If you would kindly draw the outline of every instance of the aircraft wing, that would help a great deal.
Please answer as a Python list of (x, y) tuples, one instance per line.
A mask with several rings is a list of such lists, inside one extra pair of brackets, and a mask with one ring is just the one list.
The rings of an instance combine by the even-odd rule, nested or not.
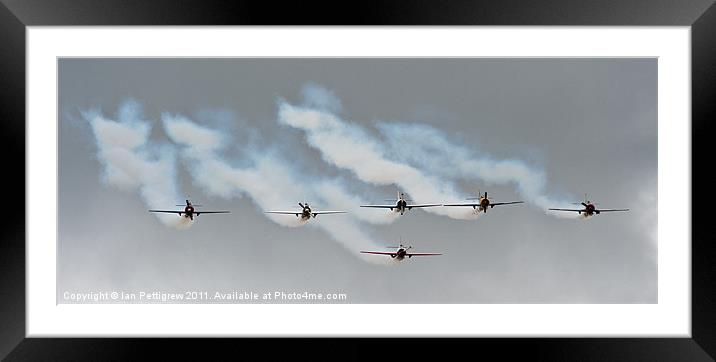
[(167, 213), (182, 214), (186, 212), (183, 210), (148, 210), (149, 212), (162, 213)]
[[(361, 251), (359, 252), (367, 254), (384, 255), (388, 255), (393, 256), (398, 254), (395, 252), (385, 252), (365, 251)], [(434, 256), (441, 255), (443, 254), (437, 253), (406, 253), (405, 255), (410, 257), (411, 256)]]
[(405, 207), (409, 209), (412, 208), (416, 208), (429, 207), (442, 206), (442, 204), (409, 204)]
[(360, 253), (370, 254), (383, 255), (397, 255), (397, 253), (395, 252), (383, 252), (365, 251), (360, 251)]
[(476, 207), (481, 205), (478, 203), (457, 203), (455, 204), (444, 204), (441, 206), (457, 206), (472, 207)]
[(507, 202), (491, 203), (490, 204), (491, 208), (492, 206), (507, 205), (512, 204), (516, 204), (525, 203), (522, 201), (515, 201), (511, 202)]
[(280, 214), (295, 215), (297, 216), (303, 213), (300, 211), (267, 211), (265, 213), (276, 214)]
[(607, 212), (624, 211), (629, 211), (629, 209), (596, 209), (595, 212)]
[(313, 211), (310, 213), (316, 215), (327, 214), (337, 214), (348, 213), (345, 211)]
[(585, 212), (585, 210), (583, 209), (569, 209), (555, 208), (551, 208), (548, 210), (559, 211), (564, 211), (581, 212)]
[(360, 205), (360, 207), (373, 208), (389, 208), (391, 209), (396, 208), (396, 205), (394, 204), (390, 205)]
[(215, 214), (230, 213), (230, 211), (196, 211), (195, 209), (194, 214), (198, 215), (201, 214)]

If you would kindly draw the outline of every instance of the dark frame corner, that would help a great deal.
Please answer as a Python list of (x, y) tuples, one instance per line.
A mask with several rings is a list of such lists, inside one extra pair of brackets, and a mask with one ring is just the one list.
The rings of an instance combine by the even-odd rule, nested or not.
[[(709, 195), (710, 173), (694, 166), (709, 162), (704, 138), (710, 133), (716, 114), (716, 9), (712, 0), (691, 0), (683, 3), (645, 0), (603, 1), (544, 0), (537, 3), (506, 1), (423, 1), (418, 4), (405, 0), (357, 6), (353, 11), (330, 14), (319, 5), (300, 3), (277, 14), (269, 3), (238, 1), (219, 5), (213, 2), (156, 0), (151, 2), (108, 0), (93, 2), (66, 0), (0, 0), (0, 123), (6, 155), (25, 155), (25, 26), (54, 25), (587, 25), (692, 26), (692, 195)], [(440, 340), (448, 349), (470, 347), (510, 356), (519, 355), (546, 360), (714, 360), (716, 356), (716, 285), (716, 249), (706, 236), (704, 223), (709, 214), (696, 212), (704, 204), (695, 204), (692, 209), (692, 338), (652, 338), (474, 339)], [(5, 227), (0, 228), (0, 358), (11, 360), (29, 360), (128, 359), (138, 356), (137, 348), (171, 350), (184, 356), (206, 358), (204, 353), (188, 352), (198, 341), (183, 339), (53, 339), (25, 338), (25, 169), (25, 160), (15, 157), (12, 176), (22, 173), (23, 177), (5, 177), (9, 190), (24, 190), (3, 194), (3, 202), (24, 211), (4, 214)], [(279, 341), (287, 345), (284, 353), (307, 354), (318, 349), (326, 353), (370, 357), (376, 348), (388, 351), (403, 343), (395, 340), (361, 340), (335, 339), (319, 340), (292, 339)], [(207, 340), (214, 350), (235, 353), (239, 343), (257, 350), (277, 341), (237, 340)], [(425, 355), (417, 350), (411, 353)]]

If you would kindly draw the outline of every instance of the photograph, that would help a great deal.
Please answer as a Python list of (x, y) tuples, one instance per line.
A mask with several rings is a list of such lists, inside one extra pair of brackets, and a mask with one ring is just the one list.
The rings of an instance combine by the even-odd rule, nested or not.
[[(657, 196), (658, 186), (658, 57), (367, 57), (57, 57), (57, 213), (56, 304), (658, 304)], [(669, 190), (679, 199), (685, 190)], [(402, 312), (386, 310), (386, 319)]]
[(396, 349), (403, 358), (477, 351), (518, 360), (671, 361), (714, 361), (714, 246), (703, 233), (705, 191), (704, 142), (714, 115), (716, 7), (713, 0), (592, 2), (553, 0), (528, 3), (482, 2), (360, 3), (346, 11), (302, 2), (279, 11), (270, 3), (166, 2), (5, 0), (0, 7), (3, 131), (10, 155), (25, 155), (6, 171), (6, 226), (3, 230), (0, 359), (10, 361), (132, 360), (158, 352), (167, 359), (222, 359), (255, 351), (268, 358), (308, 356), (312, 359), (367, 360)]

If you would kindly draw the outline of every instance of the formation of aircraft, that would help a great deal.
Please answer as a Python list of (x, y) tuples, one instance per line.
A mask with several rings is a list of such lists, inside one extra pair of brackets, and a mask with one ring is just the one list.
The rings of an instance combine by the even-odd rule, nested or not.
[(394, 201), (394, 204), (372, 205), (360, 205), (360, 207), (371, 208), (377, 208), (390, 209), (390, 211), (400, 213), (400, 216), (404, 214), (406, 210), (410, 210), (413, 208), (419, 208), (430, 207), (443, 206), (440, 204), (410, 204), (407, 202), (412, 200), (406, 200), (404, 193), (398, 191), (397, 198), (396, 200), (384, 200), (387, 201)]
[[(486, 191), (482, 196), (478, 190), (478, 198), (467, 198), (477, 202), (443, 204), (411, 204), (402, 192), (398, 191), (397, 200), (385, 200), (395, 202), (394, 204), (376, 205), (360, 205), (360, 207), (373, 208), (383, 208), (403, 215), (405, 211), (414, 208), (435, 207), (439, 206), (450, 207), (472, 207), (476, 213), (481, 212), (486, 213), (488, 208), (501, 205), (520, 204), (525, 201), (491, 202)], [(411, 252), (412, 246), (403, 246), (402, 242), (397, 246), (388, 246), (394, 251), (367, 251), (361, 250), (360, 253), (367, 254), (388, 256), (398, 261), (415, 256), (438, 256), (442, 253), (419, 253)], [(190, 200), (186, 198), (185, 205), (175, 205), (185, 207), (181, 210), (147, 210), (153, 213), (173, 213), (192, 220), (202, 214), (222, 214), (231, 212), (226, 210), (216, 211), (206, 211), (196, 209), (202, 205), (192, 204)], [(293, 215), (306, 221), (319, 215), (330, 214), (343, 214), (348, 212), (339, 210), (325, 211), (317, 211), (312, 209), (308, 203), (299, 201), (300, 210), (286, 211), (266, 211), (266, 213), (275, 214)], [(605, 212), (629, 211), (629, 209), (605, 209), (597, 208), (596, 204), (589, 201), (586, 194), (584, 201), (574, 204), (583, 206), (580, 208), (571, 209), (563, 208), (549, 208), (549, 210), (558, 211), (576, 212), (587, 217)]]
[(580, 214), (584, 214), (585, 217), (593, 216), (593, 215), (597, 214), (597, 215), (603, 212), (618, 212), (629, 211), (629, 209), (601, 209), (596, 207), (597, 204), (593, 203), (589, 201), (585, 193), (585, 201), (578, 203), (574, 203), (577, 205), (582, 205), (584, 208), (576, 209), (555, 208), (551, 208), (548, 210), (557, 211), (561, 211), (576, 212)]
[(481, 211), (486, 214), (488, 207), (493, 208), (494, 206), (525, 203), (522, 201), (500, 202), (496, 203), (491, 202), (488, 197), (487, 192), (484, 193), (484, 195), (480, 195), (479, 189), (477, 198), (467, 198), (467, 200), (477, 200), (477, 202), (469, 203), (463, 203), (445, 204), (442, 206), (451, 207), (472, 207), (477, 212)]
[[(488, 198), (488, 193), (480, 194), (478, 190), (478, 197), (474, 198), (468, 198), (465, 200), (473, 200), (477, 202), (439, 204), (415, 204), (409, 203), (410, 200), (405, 198), (405, 194), (398, 191), (396, 200), (387, 200), (395, 202), (391, 204), (375, 205), (360, 205), (360, 207), (371, 208), (379, 208), (388, 209), (392, 212), (400, 213), (401, 216), (408, 210), (415, 208), (436, 207), (440, 206), (445, 207), (471, 207), (477, 212), (481, 212), (486, 213), (488, 208), (502, 205), (521, 204), (525, 201), (493, 202)], [(620, 212), (629, 211), (629, 209), (607, 209), (597, 208), (597, 204), (589, 201), (586, 194), (583, 202), (575, 203), (575, 205), (581, 205), (583, 208), (550, 208), (547, 210), (558, 211), (575, 212), (589, 216), (597, 215), (603, 212)], [(317, 211), (312, 209), (308, 203), (304, 202), (299, 202), (300, 210), (276, 211), (266, 211), (266, 213), (277, 214), (294, 215), (304, 220), (308, 220), (314, 218), (318, 215), (331, 214), (343, 214), (347, 211)], [(148, 210), (149, 212), (158, 213), (174, 213), (192, 220), (196, 216), (203, 214), (217, 214), (230, 213), (230, 211), (207, 211), (195, 209), (201, 205), (192, 204), (188, 198), (183, 205), (175, 205), (178, 206), (184, 206), (184, 210)]]
[(401, 261), (406, 258), (411, 258), (414, 256), (436, 256), (443, 255), (440, 253), (420, 253), (410, 252), (409, 250), (413, 248), (413, 246), (404, 246), (402, 243), (397, 246), (391, 246), (385, 247), (391, 249), (397, 249), (391, 252), (371, 251), (359, 251), (364, 254), (383, 255), (389, 256), (392, 258)]
[(175, 213), (180, 216), (188, 218), (193, 220), (194, 216), (198, 216), (201, 214), (219, 214), (230, 213), (230, 211), (200, 211), (195, 208), (202, 205), (193, 205), (189, 199), (185, 200), (185, 205), (175, 205), (178, 206), (184, 206), (184, 210), (148, 210), (149, 212), (158, 213)]
[(317, 215), (330, 214), (339, 214), (348, 213), (345, 211), (315, 211), (310, 208), (309, 204), (305, 202), (303, 203), (299, 202), (298, 204), (301, 208), (301, 210), (295, 211), (266, 211), (266, 213), (275, 214), (279, 214), (294, 215), (301, 218), (303, 220), (309, 220), (312, 216), (314, 219)]

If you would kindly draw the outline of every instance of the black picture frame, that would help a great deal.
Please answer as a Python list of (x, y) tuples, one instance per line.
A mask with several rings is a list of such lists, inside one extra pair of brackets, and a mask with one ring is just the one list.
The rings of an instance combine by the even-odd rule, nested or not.
[[(716, 249), (706, 236), (709, 201), (711, 177), (706, 166), (709, 156), (706, 145), (716, 113), (716, 8), (711, 0), (676, 1), (650, 0), (595, 1), (553, 0), (535, 2), (503, 1), (407, 1), (347, 3), (342, 5), (300, 2), (279, 5), (266, 2), (158, 1), (0, 0), (0, 124), (6, 163), (3, 174), (6, 187), (2, 196), (4, 225), (0, 230), (0, 357), (9, 360), (98, 360), (135, 359), (144, 348), (187, 358), (206, 358), (208, 354), (228, 352), (234, 358), (249, 350), (271, 353), (267, 357), (278, 358), (276, 352), (291, 356), (306, 355), (334, 359), (368, 359), (376, 354), (427, 355), (467, 348), (477, 356), (490, 352), (500, 353), (500, 357), (524, 356), (541, 360), (715, 360), (716, 351)], [(25, 150), (25, 27), (44, 25), (74, 26), (79, 25), (549, 25), (690, 26), (692, 59), (692, 195), (707, 199), (702, 203), (693, 203), (692, 210), (670, 210), (663, 206), (659, 212), (691, 212), (692, 219), (692, 338), (614, 338), (442, 339), (440, 347), (430, 348), (430, 341), (399, 341), (395, 339), (241, 339), (197, 340), (191, 339), (25, 338), (25, 195), (25, 159), (19, 157)], [(687, 190), (674, 190), (681, 198)]]

